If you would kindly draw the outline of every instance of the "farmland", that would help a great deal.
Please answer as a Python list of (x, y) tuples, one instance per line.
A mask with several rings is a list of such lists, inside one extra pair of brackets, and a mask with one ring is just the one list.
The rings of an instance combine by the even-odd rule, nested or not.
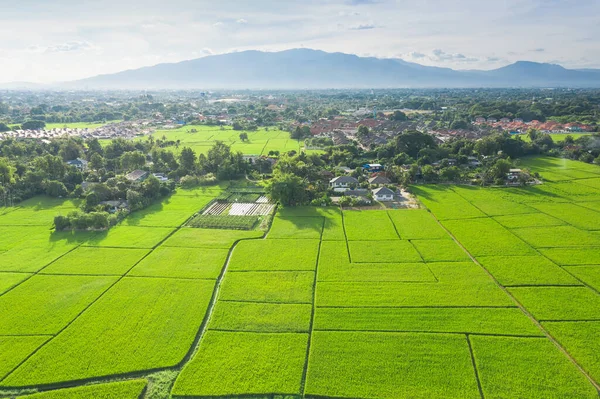
[[(423, 204), (422, 210), (342, 210), (330, 207), (278, 208), (268, 231), (194, 227), (185, 224), (196, 214), (231, 195), (222, 187), (180, 190), (157, 206), (135, 213), (107, 232), (52, 233), (49, 219), (76, 206), (68, 201), (36, 199), (0, 215), (0, 380), (0, 396), (47, 399), (104, 397), (113, 398), (281, 397), (386, 399), (412, 398), (598, 398), (600, 313), (600, 224), (595, 223), (600, 211), (593, 204), (600, 201), (600, 189), (586, 181), (600, 175), (600, 167), (539, 158), (522, 160), (530, 169), (562, 177), (535, 187), (491, 188), (428, 185), (411, 187)], [(170, 372), (164, 396), (152, 395), (154, 373)], [(273, 132), (260, 132), (266, 144), (283, 146)], [(237, 201), (258, 201), (255, 193), (240, 193)], [(25, 223), (17, 223), (16, 211)]]

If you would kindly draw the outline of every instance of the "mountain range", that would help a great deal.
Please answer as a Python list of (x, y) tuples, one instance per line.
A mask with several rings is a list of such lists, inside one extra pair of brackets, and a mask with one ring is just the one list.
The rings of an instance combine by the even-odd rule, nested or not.
[(54, 87), (74, 89), (312, 89), (373, 88), (500, 88), (512, 87), (531, 88), (547, 87), (600, 88), (600, 69), (567, 69), (559, 65), (521, 61), (495, 70), (459, 70), (426, 66), (397, 59), (384, 59), (306, 49), (293, 49), (277, 52), (245, 51), (211, 56), (175, 63), (168, 63), (89, 78), (71, 82), (64, 82)]

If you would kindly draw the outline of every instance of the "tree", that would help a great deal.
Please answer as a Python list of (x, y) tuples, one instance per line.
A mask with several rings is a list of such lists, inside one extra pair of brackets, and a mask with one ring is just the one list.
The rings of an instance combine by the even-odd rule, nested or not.
[(365, 139), (370, 135), (370, 131), (368, 127), (363, 125), (359, 125), (358, 129), (356, 137), (357, 137), (359, 141), (363, 141)]
[(182, 174), (188, 174), (194, 171), (195, 167), (196, 159), (196, 154), (192, 149), (188, 147), (184, 147), (181, 152), (179, 158), (179, 165), (181, 169), (184, 173)]
[(307, 184), (305, 180), (291, 173), (277, 173), (266, 183), (265, 187), (267, 195), (270, 199), (285, 206), (294, 206), (303, 204), (307, 202), (308, 198), (306, 190)]
[(243, 132), (239, 134), (239, 136), (240, 140), (246, 142), (244, 141), (248, 141), (248, 134), (245, 132)]
[(120, 156), (120, 164), (122, 169), (126, 171), (130, 171), (144, 167), (146, 162), (146, 158), (144, 154), (139, 151), (134, 151), (130, 152), (126, 152)]
[(29, 120), (31, 121), (24, 122), (21, 126), (23, 130), (39, 130), (44, 129), (46, 125), (45, 122), (37, 120)]
[(0, 132), (6, 132), (11, 130), (9, 126), (4, 123), (1, 123), (0, 121)]
[(96, 153), (93, 153), (90, 159), (90, 164), (91, 169), (96, 170), (103, 168), (105, 164), (104, 159), (100, 154)]
[(63, 183), (59, 181), (48, 181), (46, 184), (46, 194), (51, 197), (56, 197), (54, 198), (66, 196), (68, 193), (68, 191)]
[(408, 119), (407, 115), (403, 112), (398, 110), (396, 111), (394, 111), (390, 118), (393, 121), (404, 121), (408, 120)]
[(65, 161), (72, 160), (79, 158), (83, 155), (83, 149), (81, 145), (74, 140), (68, 138), (61, 146), (59, 153), (60, 155)]
[(436, 149), (437, 145), (433, 136), (415, 130), (411, 131), (407, 131), (396, 137), (396, 146), (398, 154), (403, 152), (416, 159), (420, 151), (425, 148), (429, 148)]
[(8, 159), (4, 158), (0, 158), (0, 184), (3, 185), (14, 184), (15, 182), (14, 175), (16, 168), (12, 166)]
[(465, 130), (470, 128), (470, 126), (468, 122), (464, 120), (456, 119), (458, 120), (454, 120), (451, 125), (450, 128), (456, 130), (456, 129), (460, 129)]
[(50, 180), (62, 180), (66, 172), (66, 165), (60, 157), (47, 154), (47, 155), (34, 159), (34, 167), (39, 171), (41, 171), (46, 174), (46, 178)]
[(306, 126), (297, 126), (295, 130), (289, 135), (293, 139), (300, 140), (304, 138), (309, 137), (311, 136), (310, 127)]

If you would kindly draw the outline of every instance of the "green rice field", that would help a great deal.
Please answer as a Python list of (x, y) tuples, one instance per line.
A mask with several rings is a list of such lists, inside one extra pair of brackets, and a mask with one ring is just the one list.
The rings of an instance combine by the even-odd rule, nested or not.
[[(267, 231), (188, 228), (186, 222), (223, 191), (222, 187), (180, 190), (161, 203), (134, 214), (106, 232), (54, 233), (51, 218), (76, 208), (76, 202), (36, 197), (0, 214), (0, 397), (42, 399), (224, 398), (283, 399), (421, 399), (452, 398), (495, 399), (600, 398), (600, 198), (600, 167), (554, 158), (521, 159), (521, 166), (539, 172), (545, 182), (538, 186), (507, 188), (423, 185), (411, 188), (423, 206), (409, 210), (343, 210), (331, 207), (280, 207)], [(253, 131), (249, 143), (238, 143), (238, 132), (202, 129), (196, 134), (180, 129), (163, 133), (203, 148), (220, 138), (242, 148), (267, 150), (297, 145), (278, 131)]]

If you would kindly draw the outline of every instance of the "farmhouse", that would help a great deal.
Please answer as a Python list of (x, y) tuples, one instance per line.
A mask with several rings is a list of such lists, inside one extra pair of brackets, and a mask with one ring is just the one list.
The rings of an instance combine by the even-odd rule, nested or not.
[(378, 175), (369, 179), (368, 180), (369, 184), (373, 186), (376, 186), (390, 184), (391, 182), (387, 177)]
[(363, 169), (367, 170), (369, 172), (378, 172), (383, 170), (383, 165), (379, 164), (365, 164), (364, 166), (363, 164)]
[(391, 190), (385, 187), (381, 187), (381, 188), (374, 189), (372, 192), (375, 199), (375, 200), (380, 201), (393, 201), (395, 193)]
[(126, 178), (127, 179), (133, 182), (141, 182), (145, 180), (149, 175), (149, 172), (141, 170), (134, 170), (125, 176)]
[(339, 192), (344, 192), (351, 188), (359, 183), (357, 179), (353, 177), (349, 176), (340, 176), (330, 180), (330, 186), (334, 191)]

